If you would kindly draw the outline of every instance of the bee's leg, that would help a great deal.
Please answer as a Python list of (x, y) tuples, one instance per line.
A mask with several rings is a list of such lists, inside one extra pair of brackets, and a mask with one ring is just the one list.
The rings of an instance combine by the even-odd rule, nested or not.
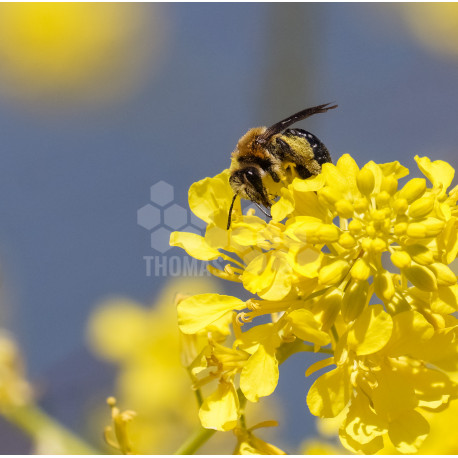
[(301, 179), (305, 179), (311, 177), (312, 175), (312, 174), (308, 169), (306, 166), (300, 164), (296, 164), (296, 170), (298, 174)]
[(268, 170), (268, 172), (271, 176), (274, 182), (276, 183), (280, 182), (280, 178), (278, 174), (270, 167)]

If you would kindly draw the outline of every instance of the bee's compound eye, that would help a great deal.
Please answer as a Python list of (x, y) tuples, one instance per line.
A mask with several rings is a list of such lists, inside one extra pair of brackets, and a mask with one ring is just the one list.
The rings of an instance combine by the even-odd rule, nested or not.
[(254, 174), (255, 173), (251, 170), (247, 170), (246, 174), (250, 176), (253, 176)]

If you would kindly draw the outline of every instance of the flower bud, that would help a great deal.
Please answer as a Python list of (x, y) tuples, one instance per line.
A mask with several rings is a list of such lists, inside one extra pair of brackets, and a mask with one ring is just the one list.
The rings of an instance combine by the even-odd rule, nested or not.
[(410, 266), (411, 262), (411, 258), (409, 254), (407, 252), (403, 251), (395, 251), (395, 252), (391, 254), (391, 260), (394, 265), (400, 269), (403, 269)]
[(383, 177), (381, 184), (381, 188), (380, 188), (382, 192), (387, 192), (391, 195), (393, 195), (396, 193), (398, 185), (398, 181), (395, 177), (390, 175), (390, 176)]
[(391, 197), (389, 193), (386, 191), (382, 191), (375, 196), (377, 206), (380, 207), (385, 207), (389, 202)]
[(395, 235), (399, 236), (405, 234), (405, 233), (407, 230), (408, 225), (406, 222), (403, 222), (395, 224), (394, 229), (394, 231)]
[(363, 213), (369, 208), (369, 204), (368, 199), (364, 198), (358, 198), (353, 202), (354, 210), (359, 213)]
[(429, 214), (433, 210), (435, 201), (434, 197), (422, 197), (412, 203), (409, 209), (409, 216), (413, 218), (422, 218)]
[(428, 265), (434, 262), (434, 257), (433, 252), (429, 250), (425, 245), (415, 244), (404, 247), (404, 249), (416, 263), (423, 265)]
[(436, 276), (437, 280), (437, 284), (441, 286), (452, 286), (456, 284), (457, 280), (456, 276), (452, 270), (446, 265), (442, 263), (434, 263), (428, 266)]
[(342, 311), (342, 316), (345, 321), (348, 322), (355, 320), (361, 313), (366, 305), (369, 286), (369, 283), (366, 281), (353, 281), (350, 285), (346, 290), (344, 294), (341, 307)]
[(332, 224), (321, 224), (318, 228), (316, 232), (316, 236), (321, 243), (331, 243), (336, 242), (339, 238), (340, 232), (338, 227)]
[(377, 253), (381, 252), (385, 250), (387, 246), (386, 242), (382, 239), (377, 237), (371, 241), (370, 247), (373, 252)]
[(406, 199), (410, 203), (422, 196), (426, 189), (426, 180), (423, 178), (413, 178), (405, 184), (403, 188), (399, 192), (398, 197)]
[(372, 210), (371, 212), (371, 216), (374, 221), (383, 221), (385, 218), (385, 212), (382, 210)]
[(321, 268), (319, 272), (319, 283), (326, 285), (332, 285), (341, 282), (345, 276), (348, 272), (349, 268), (349, 263), (344, 260), (339, 259)]
[(362, 231), (363, 227), (363, 226), (360, 220), (359, 220), (354, 219), (350, 221), (348, 227), (349, 232), (353, 235), (357, 235), (358, 234)]
[(384, 273), (378, 274), (374, 276), (374, 291), (377, 296), (385, 302), (391, 300), (391, 299), (395, 293), (395, 289), (391, 273), (385, 271)]
[(423, 223), (425, 225), (427, 237), (431, 237), (439, 235), (440, 233), (443, 229), (445, 225), (445, 222), (436, 218), (431, 217), (426, 219)]
[(440, 220), (436, 218), (428, 218), (421, 222), (410, 223), (407, 228), (406, 232), (408, 236), (414, 238), (418, 238), (433, 237), (439, 235), (445, 225), (444, 221)]
[(409, 304), (403, 296), (397, 293), (395, 293), (391, 299), (386, 303), (386, 306), (387, 312), (393, 315), (406, 311), (410, 310), (410, 306)]
[(394, 201), (393, 206), (394, 211), (398, 214), (402, 214), (406, 212), (408, 208), (408, 203), (406, 199), (403, 198), (399, 198)]
[(414, 264), (407, 268), (403, 271), (410, 282), (420, 290), (429, 292), (437, 290), (437, 282), (436, 277), (432, 271), (426, 267), (416, 264)]
[(350, 218), (353, 216), (354, 210), (352, 203), (345, 199), (341, 199), (335, 203), (335, 208), (338, 214), (343, 217), (346, 218)]
[(362, 281), (367, 280), (371, 273), (371, 271), (370, 267), (364, 259), (360, 258), (354, 263), (354, 264), (351, 269), (350, 273), (353, 279)]
[(326, 332), (331, 328), (340, 310), (341, 305), (343, 296), (343, 292), (339, 289), (332, 289), (331, 292), (325, 294), (322, 298), (318, 297), (315, 301), (313, 308), (313, 313), (319, 316), (319, 320), (321, 321), (322, 325), (322, 330)]
[(341, 199), (341, 194), (337, 191), (332, 188), (328, 187), (324, 187), (326, 188), (323, 188), (318, 191), (318, 195), (319, 199), (323, 201), (324, 203), (333, 207), (336, 202)]
[(367, 196), (371, 194), (374, 188), (375, 184), (375, 178), (373, 172), (367, 167), (363, 167), (357, 174), (356, 179), (358, 188), (362, 194)]
[(356, 240), (355, 239), (351, 234), (347, 232), (343, 232), (340, 236), (338, 241), (341, 246), (348, 249), (348, 248), (352, 248), (356, 244)]

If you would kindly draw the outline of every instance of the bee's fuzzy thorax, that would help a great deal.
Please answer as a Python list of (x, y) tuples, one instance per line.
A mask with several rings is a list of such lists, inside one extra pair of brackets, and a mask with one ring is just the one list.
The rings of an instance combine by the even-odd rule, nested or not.
[(266, 130), (266, 127), (257, 127), (251, 129), (240, 138), (237, 144), (237, 147), (234, 153), (238, 153), (238, 155), (244, 155), (248, 154), (253, 155), (259, 155), (263, 156), (265, 151), (263, 147), (258, 146), (254, 143), (255, 139)]

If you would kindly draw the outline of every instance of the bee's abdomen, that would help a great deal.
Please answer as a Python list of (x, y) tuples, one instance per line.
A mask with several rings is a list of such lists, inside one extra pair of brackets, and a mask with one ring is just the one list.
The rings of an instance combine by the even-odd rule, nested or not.
[(284, 135), (294, 137), (301, 137), (306, 139), (312, 149), (315, 160), (321, 165), (327, 162), (332, 162), (331, 157), (327, 149), (323, 143), (313, 134), (309, 132), (302, 129), (287, 129), (284, 133)]

